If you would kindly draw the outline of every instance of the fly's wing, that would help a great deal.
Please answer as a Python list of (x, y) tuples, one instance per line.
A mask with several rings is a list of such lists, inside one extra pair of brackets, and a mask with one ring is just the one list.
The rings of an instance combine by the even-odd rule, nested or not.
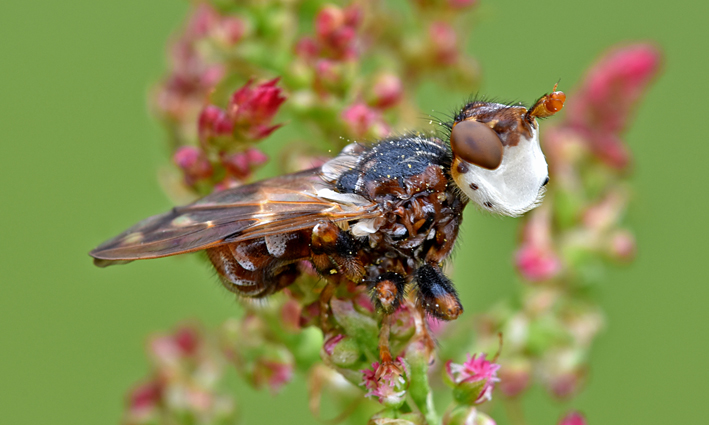
[(156, 258), (201, 250), (219, 245), (312, 227), (320, 220), (339, 221), (349, 221), (375, 217), (379, 215), (377, 205), (358, 195), (338, 193), (332, 190), (333, 185), (320, 177), (320, 169), (312, 169), (214, 193), (188, 206), (174, 208), (170, 211), (144, 220), (90, 252), (97, 266), (126, 263), (133, 260)]

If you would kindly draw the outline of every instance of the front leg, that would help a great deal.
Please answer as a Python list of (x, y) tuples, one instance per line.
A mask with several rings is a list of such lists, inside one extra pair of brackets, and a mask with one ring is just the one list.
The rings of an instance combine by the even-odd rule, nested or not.
[(456, 291), (452, 283), (443, 273), (437, 265), (428, 264), (424, 264), (417, 269), (414, 273), (414, 281), (417, 293), (417, 305), (431, 315), (439, 319), (448, 321), (456, 319), (463, 311), (463, 308)]

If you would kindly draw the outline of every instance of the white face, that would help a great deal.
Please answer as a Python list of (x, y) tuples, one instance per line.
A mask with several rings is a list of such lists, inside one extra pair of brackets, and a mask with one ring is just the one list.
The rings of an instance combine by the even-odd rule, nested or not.
[(455, 182), (464, 193), (484, 210), (507, 216), (518, 216), (532, 209), (541, 203), (545, 190), (544, 186), (548, 176), (548, 167), (540, 146), (537, 126), (531, 126), (531, 138), (520, 137), (519, 142), (514, 146), (504, 146), (503, 150), (502, 161), (498, 167), (491, 170), (474, 165), (456, 157), (452, 167), (452, 174)]

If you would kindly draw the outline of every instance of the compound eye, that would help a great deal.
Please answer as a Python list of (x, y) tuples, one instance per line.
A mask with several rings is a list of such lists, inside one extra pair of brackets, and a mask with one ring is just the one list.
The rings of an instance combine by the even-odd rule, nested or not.
[(463, 121), (456, 124), (452, 129), (450, 139), (451, 145), (454, 155), (467, 162), (488, 169), (496, 169), (501, 164), (503, 151), (503, 146), (501, 140), (495, 131), (485, 124), (474, 121)]

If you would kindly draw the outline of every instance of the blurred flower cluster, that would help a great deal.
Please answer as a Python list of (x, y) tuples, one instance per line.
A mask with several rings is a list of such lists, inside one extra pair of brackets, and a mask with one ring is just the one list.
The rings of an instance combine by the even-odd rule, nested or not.
[[(630, 155), (620, 139), (633, 108), (658, 66), (658, 53), (642, 44), (615, 51), (598, 63), (570, 100), (565, 121), (545, 126), (543, 137), (552, 179), (546, 201), (525, 220), (516, 264), (525, 282), (517, 302), (494, 309), (479, 320), (477, 338), (470, 342), (470, 324), (445, 325), (417, 313), (413, 300), (406, 299), (387, 322), (377, 314), (365, 287), (344, 282), (333, 287), (322, 282), (307, 261), (297, 265), (304, 276), (266, 302), (243, 302), (244, 316), (228, 319), (212, 337), (195, 327), (181, 328), (172, 335), (154, 337), (149, 348), (154, 361), (153, 377), (130, 393), (125, 423), (235, 423), (235, 401), (217, 391), (224, 364), (231, 364), (249, 384), (276, 393), (298, 373), (308, 375), (310, 408), (317, 419), (378, 424), (495, 424), (487, 412), (496, 385), (507, 398), (521, 395), (536, 376), (558, 397), (569, 397), (577, 391), (587, 368), (589, 346), (604, 319), (588, 293), (602, 258), (629, 261), (635, 252), (632, 234), (618, 226), (629, 195), (624, 183)], [(178, 202), (248, 182), (264, 164), (281, 174), (319, 165), (352, 140), (380, 139), (393, 131), (419, 127), (421, 114), (413, 100), (421, 81), (435, 80), (460, 93), (475, 93), (479, 73), (476, 61), (463, 53), (476, 0), (413, 0), (409, 2), (350, 1), (335, 5), (316, 0), (225, 1), (195, 1), (186, 24), (171, 42), (169, 73), (153, 92), (153, 109), (167, 131), (173, 167), (163, 174), (163, 183)], [(279, 135), (286, 135), (289, 145), (270, 161), (258, 145), (265, 139), (279, 147)], [(390, 342), (392, 361), (381, 362), (378, 353), (380, 329)], [(433, 337), (450, 347), (447, 362), (438, 359)], [(565, 425), (586, 423), (574, 412), (560, 422)], [(321, 301), (322, 291), (334, 291), (325, 313)], [(454, 344), (444, 338), (457, 333), (468, 335)], [(443, 402), (449, 405), (442, 415), (435, 408)], [(500, 351), (498, 333), (503, 333), (504, 350)], [(497, 351), (499, 355), (489, 361), (486, 354)], [(323, 411), (339, 413), (332, 419)]]
[[(550, 182), (544, 204), (526, 215), (522, 223), (520, 244), (514, 256), (515, 264), (523, 283), (516, 299), (493, 308), (478, 320), (478, 334), (474, 346), (480, 350), (496, 346), (498, 331), (505, 335), (505, 349), (500, 357), (500, 390), (508, 398), (520, 397), (535, 380), (543, 385), (555, 398), (568, 399), (581, 389), (587, 374), (591, 344), (604, 324), (604, 316), (597, 302), (598, 284), (602, 281), (605, 263), (626, 263), (633, 259), (636, 249), (632, 233), (622, 225), (630, 194), (628, 179), (631, 158), (623, 137), (638, 102), (659, 69), (661, 58), (657, 49), (647, 43), (617, 47), (608, 52), (594, 64), (578, 87), (569, 93), (563, 119), (544, 126), (542, 145), (550, 166)], [(574, 416), (563, 424), (584, 423), (582, 418)]]
[[(422, 79), (435, 79), (467, 93), (475, 88), (478, 74), (476, 61), (461, 53), (461, 42), (469, 30), (464, 24), (465, 13), (475, 1), (418, 1), (408, 5), (384, 2), (360, 1), (339, 6), (315, 0), (233, 2), (213, 0), (196, 2), (184, 27), (171, 43), (169, 74), (153, 93), (153, 109), (167, 129), (174, 162), (182, 176), (170, 171), (164, 179), (168, 191), (181, 201), (240, 184), (268, 160), (257, 144), (287, 122), (290, 141), (295, 147), (280, 157), (278, 167), (285, 172), (312, 166), (324, 156), (340, 150), (352, 138), (367, 139), (387, 136), (393, 127), (413, 128), (422, 114), (413, 105), (412, 96)], [(274, 124), (276, 115), (283, 119)]]
[(236, 417), (236, 406), (232, 397), (219, 391), (224, 371), (225, 361), (213, 343), (209, 342), (201, 329), (194, 325), (185, 325), (178, 328), (171, 334), (156, 335), (149, 339), (148, 347), (153, 369), (151, 378), (137, 385), (127, 396), (127, 407), (123, 423), (133, 425), (206, 423), (211, 424), (233, 424)]

